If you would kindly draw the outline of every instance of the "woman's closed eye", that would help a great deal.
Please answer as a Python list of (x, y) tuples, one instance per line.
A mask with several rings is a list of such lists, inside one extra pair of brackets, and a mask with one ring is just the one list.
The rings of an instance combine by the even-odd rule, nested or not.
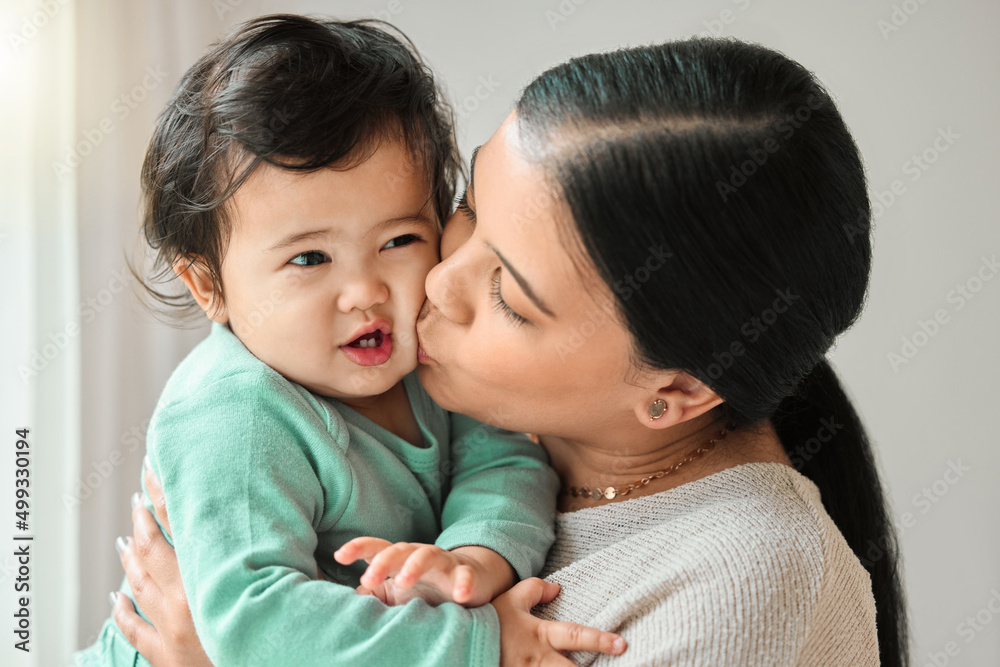
[(492, 278), (491, 297), (494, 307), (499, 311), (515, 325), (519, 326), (527, 322), (527, 319), (520, 315), (509, 306), (502, 296), (501, 289), (501, 269), (497, 268)]
[(466, 189), (460, 197), (456, 199), (456, 209), (465, 215), (475, 224), (476, 216), (475, 212), (468, 203), (468, 189)]
[(324, 253), (320, 251), (307, 251), (292, 258), (288, 263), (303, 266), (313, 266), (328, 262), (330, 261), (330, 258)]

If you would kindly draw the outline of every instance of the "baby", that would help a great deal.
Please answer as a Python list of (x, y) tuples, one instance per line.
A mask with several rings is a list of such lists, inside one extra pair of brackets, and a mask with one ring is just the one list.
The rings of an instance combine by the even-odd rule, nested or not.
[[(432, 402), (418, 382), (415, 322), (424, 300), (424, 278), (438, 260), (439, 225), (450, 210), (459, 164), (450, 117), (430, 74), (410, 47), (372, 22), (336, 22), (277, 15), (253, 20), (222, 42), (187, 72), (158, 123), (144, 162), (145, 234), (161, 266), (181, 278), (192, 301), (153, 291), (167, 303), (194, 306), (212, 319), (211, 333), (179, 366), (168, 382), (148, 431), (148, 462), (163, 484), (179, 566), (197, 632), (211, 661), (216, 665), (304, 664), (322, 657), (339, 664), (475, 664), (496, 662), (497, 613), (486, 603), (515, 583), (540, 571), (551, 543), (557, 481), (540, 448), (523, 437), (446, 412)], [(95, 645), (78, 654), (78, 664), (147, 665), (109, 619)], [(436, 610), (416, 595), (444, 603)], [(358, 559), (375, 560), (368, 573)]]

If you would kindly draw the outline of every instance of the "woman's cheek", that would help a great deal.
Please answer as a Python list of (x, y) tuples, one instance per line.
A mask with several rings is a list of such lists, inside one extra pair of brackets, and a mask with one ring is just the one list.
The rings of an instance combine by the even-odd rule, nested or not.
[(481, 366), (479, 374), (490, 384), (502, 386), (520, 377), (526, 367), (532, 367), (533, 358), (528, 354), (522, 339), (517, 331), (512, 331), (509, 323), (505, 320), (492, 322), (490, 327), (483, 327), (475, 336), (476, 350), (473, 354)]

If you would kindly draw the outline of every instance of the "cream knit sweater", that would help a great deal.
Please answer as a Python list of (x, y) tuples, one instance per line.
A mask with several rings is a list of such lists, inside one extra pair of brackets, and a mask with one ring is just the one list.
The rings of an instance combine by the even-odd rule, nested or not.
[(586, 653), (569, 654), (573, 661), (585, 665), (745, 665), (878, 666), (874, 600), (868, 575), (821, 504), (817, 486), (790, 467), (776, 463), (743, 464), (654, 495), (557, 515), (557, 538), (542, 576), (563, 586), (556, 600), (535, 610), (542, 618), (571, 621), (620, 633), (630, 644), (625, 654), (617, 658)]

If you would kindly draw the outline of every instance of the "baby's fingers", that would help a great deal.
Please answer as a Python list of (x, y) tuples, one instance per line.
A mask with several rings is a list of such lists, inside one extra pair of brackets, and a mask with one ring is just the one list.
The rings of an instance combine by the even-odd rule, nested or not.
[(372, 537), (359, 537), (351, 540), (344, 544), (334, 553), (334, 557), (337, 562), (343, 565), (348, 565), (358, 560), (364, 560), (370, 563), (374, 557), (383, 550), (393, 545), (393, 543), (383, 539)]
[(474, 572), (472, 568), (466, 565), (461, 565), (456, 567), (452, 577), (453, 584), (452, 597), (456, 603), (463, 604), (469, 601), (472, 595), (474, 583)]
[(566, 622), (543, 621), (538, 628), (539, 638), (557, 651), (589, 651), (617, 655), (623, 653), (626, 647), (625, 640), (619, 635), (574, 623)]
[(432, 570), (447, 574), (454, 568), (454, 562), (449, 552), (431, 545), (420, 545), (410, 554), (401, 567), (399, 573), (395, 576), (396, 584), (404, 589), (411, 586)]
[(423, 545), (404, 543), (396, 543), (381, 550), (369, 560), (370, 564), (368, 568), (361, 578), (361, 583), (367, 587), (374, 589), (382, 581), (400, 571), (406, 561), (413, 552), (419, 549)]

